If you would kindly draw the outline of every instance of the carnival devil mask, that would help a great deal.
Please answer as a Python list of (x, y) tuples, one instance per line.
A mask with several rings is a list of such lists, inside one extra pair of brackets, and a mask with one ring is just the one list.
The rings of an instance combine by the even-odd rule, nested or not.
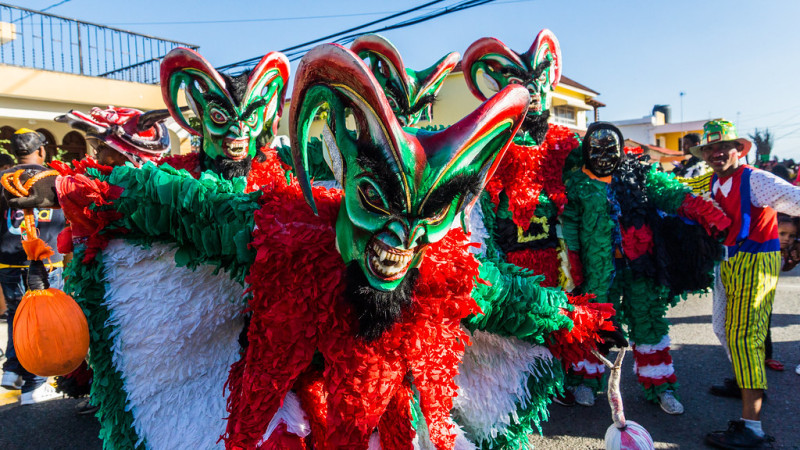
[(171, 114), (166, 110), (155, 110), (144, 113), (138, 110), (130, 108), (119, 108), (111, 106), (104, 110), (97, 107), (92, 108), (89, 114), (74, 110), (54, 118), (56, 122), (66, 123), (73, 128), (83, 131), (88, 137), (96, 139), (120, 153), (129, 161), (138, 167), (150, 160), (162, 156), (170, 150), (170, 137), (165, 122)]
[(451, 72), (458, 62), (460, 55), (456, 52), (449, 53), (430, 67), (421, 71), (416, 71), (406, 68), (398, 51), (394, 45), (382, 36), (374, 34), (368, 34), (358, 38), (351, 44), (351, 50), (361, 58), (368, 60), (370, 69), (376, 79), (382, 87), (391, 107), (402, 126), (412, 126), (421, 119), (430, 120), (432, 116), (432, 106), (437, 92), (440, 88), (446, 76)]
[[(496, 92), (502, 88), (511, 84), (518, 84), (527, 88), (531, 96), (530, 103), (522, 130), (528, 132), (530, 128), (543, 120), (545, 124), (552, 101), (551, 93), (559, 83), (561, 76), (561, 56), (559, 44), (554, 34), (549, 29), (542, 29), (527, 52), (520, 54), (513, 51), (496, 38), (482, 38), (476, 41), (465, 51), (462, 63), (466, 82), (473, 95), (482, 100), (487, 99), (487, 91)], [(480, 71), (487, 87), (483, 89), (477, 80)]]
[[(249, 162), (257, 153), (258, 148), (269, 143), (273, 136), (282, 110), (289, 73), (289, 62), (283, 54), (274, 51), (264, 56), (252, 71), (232, 78), (218, 72), (201, 56), (190, 49), (176, 48), (167, 54), (162, 62), (160, 74), (163, 98), (172, 116), (180, 126), (193, 135), (202, 136), (202, 149), (206, 159), (206, 169), (242, 166), (249, 168)], [(194, 113), (201, 121), (202, 129), (194, 129), (177, 106), (177, 97), (181, 88), (185, 89), (187, 102)], [(237, 177), (246, 173), (242, 173), (234, 173)]]
[(389, 292), (399, 285), (409, 270), (420, 263), (425, 246), (444, 237), (460, 213), (472, 206), (523, 119), (529, 97), (526, 90), (518, 87), (505, 89), (468, 116), (445, 130), (433, 132), (401, 127), (392, 110), (380, 84), (358, 56), (339, 45), (327, 44), (312, 49), (299, 63), (290, 110), (290, 136), (294, 166), (300, 184), (308, 202), (316, 212), (307, 170), (309, 129), (318, 109), (325, 105), (329, 108), (322, 135), (324, 155), (345, 193), (336, 225), (338, 247), (345, 264), (357, 263), (372, 288)]
[(596, 122), (589, 126), (585, 135), (582, 146), (583, 156), (586, 168), (594, 175), (600, 177), (606, 177), (612, 174), (619, 165), (623, 156), (623, 145), (624, 141), (620, 130), (610, 123), (604, 122)]

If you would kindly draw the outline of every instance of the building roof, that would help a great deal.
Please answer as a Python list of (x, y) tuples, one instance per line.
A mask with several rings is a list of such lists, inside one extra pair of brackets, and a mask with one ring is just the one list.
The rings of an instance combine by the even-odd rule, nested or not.
[(562, 74), (560, 84), (562, 84), (577, 88), (591, 93), (595, 95), (599, 95), (599, 92), (596, 91), (569, 78)]

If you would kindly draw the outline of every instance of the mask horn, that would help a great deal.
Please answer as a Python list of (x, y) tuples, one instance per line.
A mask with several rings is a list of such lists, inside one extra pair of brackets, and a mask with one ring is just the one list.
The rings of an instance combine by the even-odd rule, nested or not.
[(408, 87), (411, 83), (411, 79), (406, 72), (404, 63), (400, 54), (396, 47), (386, 38), (377, 34), (368, 34), (359, 37), (353, 41), (350, 48), (352, 52), (356, 53), (361, 59), (370, 57), (372, 69), (376, 70), (377, 61), (381, 60), (388, 65), (394, 76), (402, 81), (401, 86), (406, 90), (405, 94), (409, 97)]
[(560, 47), (558, 40), (552, 31), (548, 29), (542, 29), (537, 36), (530, 48), (526, 54), (530, 59), (532, 67), (531, 69), (535, 69), (538, 65), (546, 59), (550, 58), (552, 62), (550, 67), (552, 84), (553, 88), (560, 83), (562, 68), (562, 63)]
[(319, 108), (327, 104), (330, 108), (327, 125), (331, 127), (333, 139), (326, 139), (326, 146), (330, 152), (352, 152), (357, 147), (346, 127), (345, 111), (349, 109), (353, 113), (358, 136), (367, 136), (380, 143), (381, 147), (394, 152), (399, 148), (398, 137), (403, 135), (403, 131), (392, 110), (380, 85), (371, 72), (356, 54), (337, 44), (323, 44), (312, 49), (301, 59), (297, 70), (290, 109), (289, 123), (293, 165), (299, 182), (308, 203), (316, 213), (308, 173), (308, 135), (310, 126)]
[[(144, 131), (154, 126), (157, 122), (162, 122), (169, 118), (171, 115), (168, 109), (160, 109), (158, 110), (153, 110), (143, 113), (138, 119), (136, 127), (138, 132)], [(187, 108), (185, 107), (180, 109), (183, 110)]]
[(269, 128), (282, 114), (287, 85), (289, 81), (290, 65), (288, 58), (280, 52), (269, 52), (264, 56), (250, 73), (244, 97), (248, 101), (252, 101), (257, 98), (267, 96), (273, 84), (278, 83), (276, 92), (269, 98), (265, 98), (267, 106), (264, 110), (264, 120)]
[(231, 104), (235, 104), (227, 89), (225, 80), (208, 61), (196, 52), (188, 48), (178, 47), (169, 52), (162, 61), (160, 69), (160, 80), (163, 99), (170, 114), (177, 123), (191, 134), (199, 136), (202, 132), (191, 127), (183, 114), (183, 110), (177, 107), (177, 97), (183, 85), (186, 90), (187, 98), (190, 102), (203, 94), (202, 87), (207, 88), (209, 84), (215, 84), (218, 89), (225, 94)]
[(496, 38), (484, 37), (472, 43), (464, 53), (462, 64), (464, 76), (469, 89), (475, 97), (484, 102), (492, 93), (489, 94), (482, 92), (477, 82), (477, 73), (479, 69), (486, 71), (487, 62), (491, 60), (497, 61), (502, 60), (507, 64), (512, 64), (517, 66), (522, 70), (528, 70), (520, 56)]

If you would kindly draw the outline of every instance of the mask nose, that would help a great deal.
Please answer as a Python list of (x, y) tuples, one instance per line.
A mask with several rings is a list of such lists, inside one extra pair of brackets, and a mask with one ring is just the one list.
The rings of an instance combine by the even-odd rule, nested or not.
[(425, 229), (421, 225), (419, 221), (414, 221), (410, 224), (404, 220), (402, 221), (396, 220), (389, 223), (387, 228), (399, 239), (400, 245), (406, 249), (410, 249), (416, 246), (418, 241), (425, 235)]

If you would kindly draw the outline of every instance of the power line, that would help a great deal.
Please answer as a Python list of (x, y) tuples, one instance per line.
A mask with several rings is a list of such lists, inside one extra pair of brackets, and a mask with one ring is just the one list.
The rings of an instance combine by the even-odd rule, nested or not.
[(144, 22), (123, 22), (109, 23), (109, 25), (178, 25), (201, 24), (236, 23), (263, 22), (308, 20), (334, 18), (375, 15), (382, 14), (396, 13), (398, 11), (380, 11), (376, 12), (343, 14), (311, 16), (277, 17), (267, 18), (245, 19), (211, 20), (181, 21)]
[[(336, 14), (328, 15), (306, 16), (275, 17), (265, 18), (226, 19), (212, 20), (167, 21), (131, 22), (111, 22), (107, 24), (117, 26), (124, 25), (186, 25), (209, 24), (232, 23), (243, 23), (266, 22), (289, 21), (312, 20), (335, 18), (365, 16), (384, 14), (393, 14), (401, 11), (379, 11), (360, 13)], [(530, 2), (535, 0), (507, 0), (495, 2), (498, 4), (509, 4)], [(59, 4), (64, 3), (71, 0), (65, 0)]]
[[(463, 0), (451, 6), (440, 8), (432, 12), (414, 17), (401, 22), (383, 27), (364, 31), (368, 27), (404, 15), (421, 10), (431, 5), (442, 2), (444, 0), (437, 0), (373, 21), (316, 39), (280, 50), (291, 60), (298, 59), (309, 50), (309, 47), (320, 42), (332, 42), (343, 44), (350, 42), (360, 35), (367, 33), (375, 33), (402, 28), (424, 22), (439, 17), (494, 2), (496, 0)], [(221, 71), (235, 69), (246, 69), (260, 61), (261, 56), (218, 67), (217, 70)], [(507, 2), (515, 3), (521, 0)]]
[[(353, 32), (384, 21), (417, 11), (421, 9), (445, 1), (443, 0), (435, 0), (425, 4), (392, 14), (376, 20), (336, 33), (284, 49), (280, 50), (281, 54), (289, 51), (330, 39), (345, 33)], [(246, 67), (255, 64), (263, 57), (261, 56), (218, 67), (217, 70), (223, 71), (229, 69)]]

